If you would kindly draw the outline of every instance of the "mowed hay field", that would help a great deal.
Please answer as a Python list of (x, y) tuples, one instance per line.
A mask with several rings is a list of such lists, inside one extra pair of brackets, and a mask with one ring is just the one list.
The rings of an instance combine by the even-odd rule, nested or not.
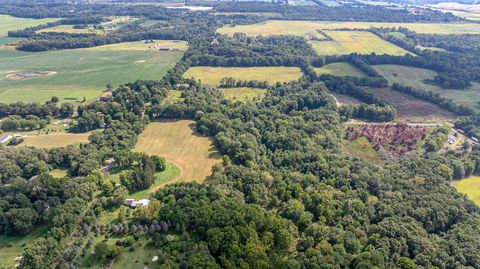
[(397, 111), (397, 118), (399, 121), (416, 122), (436, 122), (453, 121), (454, 117), (451, 113), (435, 105), (409, 96), (405, 94), (394, 91), (389, 88), (364, 88), (369, 92), (393, 105)]
[(446, 98), (451, 99), (456, 103), (465, 105), (475, 109), (480, 110), (478, 103), (480, 99), (480, 83), (471, 83), (474, 84), (470, 88), (461, 90), (453, 89), (444, 89), (434, 85), (427, 84), (423, 81), (426, 79), (433, 79), (437, 74), (435, 71), (427, 69), (413, 67), (398, 65), (376, 65), (372, 67), (390, 82), (391, 84), (396, 83), (402, 84), (419, 89), (430, 91), (437, 93)]
[(465, 194), (468, 198), (474, 202), (479, 206), (480, 206), (480, 177), (476, 176), (478, 177), (472, 177), (452, 182), (452, 186), (456, 188), (458, 192)]
[(73, 25), (57, 25), (59, 26), (55, 26), (39, 30), (38, 33), (62, 33), (83, 34), (103, 34), (104, 32), (100, 30), (91, 29), (87, 28), (81, 29), (75, 29)]
[(300, 78), (303, 75), (299, 67), (220, 67), (198, 66), (189, 68), (184, 75), (185, 78), (193, 78), (197, 80), (201, 80), (202, 83), (207, 85), (214, 86), (219, 84), (222, 78), (229, 77), (239, 80), (249, 80), (266, 81), (271, 84), (278, 82), (286, 82), (296, 80)]
[(318, 33), (318, 30), (356, 29), (364, 29), (386, 27), (390, 28), (395, 27), (403, 27), (418, 33), (433, 34), (480, 34), (480, 28), (478, 24), (474, 23), (397, 23), (375, 22), (340, 22), (318, 21), (297, 21), (271, 20), (262, 23), (247, 25), (226, 26), (218, 29), (217, 32), (223, 34), (232, 36), (235, 33), (239, 32), (244, 33), (249, 36), (266, 35), (290, 35), (305, 36), (309, 33)]
[(87, 133), (74, 134), (72, 133), (53, 133), (49, 134), (33, 135), (24, 137), (24, 142), (18, 145), (18, 147), (29, 146), (40, 148), (44, 148), (63, 147), (74, 144), (79, 143), (89, 143), (88, 137), (92, 134), (89, 132)]
[(369, 54), (373, 53), (380, 54), (385, 54), (402, 56), (409, 53), (408, 51), (380, 38), (375, 34), (365, 31), (329, 31), (324, 33), (334, 40), (324, 41), (309, 41), (312, 47), (314, 48), (318, 55), (342, 55), (354, 53), (365, 54)]
[(24, 29), (25, 28), (39, 25), (57, 21), (61, 19), (57, 18), (49, 18), (39, 19), (23, 18), (19, 18), (8, 15), (0, 15), (0, 36), (7, 36), (9, 31)]
[(177, 181), (193, 181), (202, 182), (211, 172), (212, 166), (220, 161), (219, 155), (214, 148), (212, 141), (207, 137), (202, 136), (195, 131), (195, 123), (190, 120), (181, 120), (175, 121), (170, 120), (150, 123), (143, 132), (139, 135), (137, 143), (134, 150), (152, 155), (157, 155), (163, 157), (180, 168), (181, 174)]
[[(148, 44), (141, 42), (130, 42), (123, 44), (109, 45), (86, 49), (52, 51), (31, 53), (4, 49), (0, 51), (0, 103), (11, 103), (20, 101), (27, 102), (44, 102), (54, 96), (58, 96), (61, 102), (70, 102), (81, 101), (84, 97), (89, 100), (99, 97), (106, 84), (110, 83), (115, 86), (124, 83), (141, 79), (160, 79), (171, 68), (176, 64), (183, 54), (183, 50), (173, 51), (161, 51), (150, 49)], [(17, 74), (37, 72), (50, 72), (46, 75), (22, 79), (8, 79)], [(169, 41), (156, 43), (174, 44), (178, 47), (186, 48), (186, 42), (173, 43)]]
[(314, 68), (317, 74), (321, 75), (324, 74), (339, 76), (346, 76), (365, 77), (367, 76), (364, 72), (359, 69), (351, 64), (347, 62), (340, 62), (336, 63), (333, 63), (325, 65), (319, 68)]

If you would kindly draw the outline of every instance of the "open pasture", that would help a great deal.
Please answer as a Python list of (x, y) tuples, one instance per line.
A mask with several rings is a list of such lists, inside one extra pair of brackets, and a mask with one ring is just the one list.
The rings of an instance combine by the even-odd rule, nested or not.
[(435, 105), (409, 96), (405, 94), (394, 91), (388, 88), (364, 88), (369, 92), (393, 105), (397, 111), (397, 119), (401, 121), (412, 122), (437, 122), (452, 121), (454, 118), (451, 113)]
[(317, 74), (321, 75), (323, 74), (339, 76), (346, 76), (365, 77), (367, 76), (364, 72), (359, 69), (351, 64), (347, 62), (337, 62), (339, 63), (334, 63), (328, 64), (318, 68), (314, 68)]
[(271, 20), (262, 23), (247, 25), (226, 26), (218, 29), (217, 32), (231, 36), (235, 33), (239, 32), (247, 34), (248, 36), (267, 35), (288, 35), (307, 36), (307, 34), (318, 33), (318, 31), (344, 29), (361, 29), (365, 30), (370, 28), (389, 27), (403, 27), (418, 33), (433, 34), (480, 34), (480, 28), (478, 24), (472, 23), (397, 23), (375, 22), (342, 22), (320, 21), (297, 21), (275, 20)]
[(471, 177), (464, 179), (460, 180), (456, 180), (452, 182), (452, 186), (456, 188), (457, 191), (464, 194), (477, 205), (480, 206), (480, 177), (476, 176), (478, 177)]
[(0, 15), (0, 36), (6, 36), (8, 35), (8, 31), (19, 30), (30, 27), (57, 21), (61, 19), (57, 18), (49, 18), (39, 19), (23, 18), (19, 18), (8, 15)]
[[(160, 79), (184, 54), (180, 51), (163, 51), (143, 49), (138, 48), (146, 45), (141, 42), (132, 42), (132, 43), (102, 46), (96, 48), (39, 52), (34, 53), (10, 50), (0, 50), (0, 103), (9, 103), (21, 101), (26, 102), (44, 102), (54, 96), (58, 96), (61, 102), (78, 102), (84, 99), (89, 100), (99, 97), (109, 82), (114, 86), (139, 79)], [(12, 79), (17, 74), (27, 74), (37, 72), (47, 72), (51, 75), (37, 76), (19, 80)], [(174, 43), (178, 46), (186, 46), (185, 43)]]
[(86, 133), (75, 134), (71, 133), (55, 133), (35, 135), (31, 135), (23, 137), (25, 141), (18, 145), (18, 147), (29, 146), (40, 148), (64, 147), (68, 145), (79, 143), (89, 143), (88, 137), (92, 134), (90, 132)]
[(220, 90), (223, 94), (226, 99), (233, 101), (240, 101), (245, 102), (243, 101), (258, 99), (258, 100), (262, 99), (265, 95), (267, 91), (266, 89), (253, 88), (245, 87), (241, 87), (239, 88), (220, 88)]
[(80, 29), (76, 29), (75, 30), (74, 25), (57, 25), (59, 26), (55, 26), (39, 30), (39, 31), (36, 32), (43, 33), (62, 33), (81, 34), (103, 34), (103, 31), (89, 28)]
[(212, 166), (220, 161), (218, 154), (214, 148), (212, 141), (207, 137), (202, 136), (195, 131), (195, 122), (188, 120), (184, 120), (172, 121), (151, 122), (140, 135), (137, 143), (135, 147), (135, 151), (142, 152), (152, 155), (157, 155), (163, 157), (180, 168), (181, 174), (178, 179), (180, 181), (195, 181), (202, 182), (211, 172)]
[(478, 102), (480, 99), (480, 83), (471, 83), (473, 84), (470, 88), (461, 90), (455, 89), (444, 89), (435, 85), (425, 83), (424, 80), (428, 79), (432, 79), (436, 76), (436, 72), (432, 70), (420, 68), (398, 65), (376, 65), (372, 67), (388, 80), (390, 84), (397, 83), (402, 84), (416, 88), (437, 93), (446, 98), (450, 99), (459, 104), (462, 104), (478, 110), (479, 109)]
[(222, 78), (228, 77), (232, 77), (237, 80), (249, 80), (266, 81), (272, 84), (278, 82), (286, 82), (299, 79), (302, 75), (300, 68), (296, 67), (220, 67), (198, 66), (189, 68), (184, 75), (185, 78), (194, 78), (207, 85), (214, 86), (219, 84)]
[(22, 255), (24, 247), (32, 243), (36, 239), (44, 235), (48, 231), (49, 227), (45, 225), (40, 225), (32, 230), (28, 235), (0, 235), (0, 268), (15, 268), (15, 266), (18, 262), (15, 261), (15, 258)]
[(342, 55), (354, 53), (365, 54), (372, 54), (370, 53), (396, 55), (401, 56), (409, 53), (408, 51), (380, 38), (374, 34), (367, 31), (326, 31), (325, 34), (333, 39), (328, 41), (309, 41), (313, 48), (314, 48), (318, 55)]

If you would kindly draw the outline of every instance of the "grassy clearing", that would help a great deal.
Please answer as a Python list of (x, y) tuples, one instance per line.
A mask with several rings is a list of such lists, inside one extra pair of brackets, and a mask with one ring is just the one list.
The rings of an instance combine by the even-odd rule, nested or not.
[(337, 103), (339, 106), (350, 105), (355, 105), (363, 103), (359, 100), (347, 95), (335, 93), (331, 93), (334, 98), (336, 99)]
[(266, 35), (295, 35), (300, 36), (317, 35), (319, 30), (354, 29), (367, 29), (373, 27), (377, 28), (382, 27), (404, 27), (419, 33), (442, 34), (480, 34), (480, 28), (478, 24), (472, 23), (396, 23), (374, 22), (337, 22), (321, 21), (317, 22), (313, 21), (295, 21), (272, 20), (262, 23), (250, 25), (239, 25), (231, 27), (227, 26), (221, 28), (216, 31), (222, 34), (231, 35), (237, 32), (245, 33), (249, 36)]
[(43, 235), (48, 231), (49, 227), (45, 225), (41, 225), (32, 230), (29, 234), (24, 236), (18, 235), (11, 236), (9, 235), (0, 235), (0, 268), (12, 268), (16, 265), (15, 257), (20, 256), (23, 252), (24, 247)]
[(17, 146), (21, 147), (26, 146), (31, 146), (39, 148), (65, 147), (65, 146), (78, 143), (87, 143), (89, 142), (88, 138), (91, 133), (86, 133), (77, 134), (67, 133), (56, 133), (37, 135), (24, 137), (24, 142), (23, 142)]
[(257, 99), (259, 100), (262, 99), (265, 95), (267, 91), (266, 89), (252, 88), (246, 87), (242, 87), (240, 88), (221, 88), (220, 90), (224, 95), (224, 96), (227, 100), (246, 102), (244, 101)]
[(133, 193), (133, 194), (129, 195), (129, 198), (140, 199), (149, 198), (151, 194), (157, 191), (158, 189), (167, 184), (172, 183), (177, 179), (179, 179), (180, 175), (181, 175), (181, 171), (179, 167), (171, 163), (167, 162), (167, 165), (165, 171), (160, 172), (156, 174), (156, 177), (155, 181), (149, 189)]
[(39, 25), (57, 21), (61, 19), (57, 18), (49, 18), (39, 19), (23, 18), (19, 18), (7, 15), (0, 15), (0, 36), (7, 36), (9, 31), (24, 29), (25, 28)]
[(317, 74), (325, 74), (339, 76), (346, 76), (365, 77), (367, 76), (364, 72), (359, 69), (351, 64), (346, 62), (340, 62), (336, 63), (333, 63), (325, 65), (322, 67), (318, 68), (314, 68)]
[(462, 180), (454, 181), (452, 182), (453, 188), (454, 186), (457, 190), (457, 191), (464, 194), (477, 205), (480, 206), (480, 177), (476, 176), (478, 177), (470, 177)]
[[(133, 44), (117, 44), (114, 49), (104, 46), (93, 49), (83, 49), (39, 52), (33, 53), (1, 49), (0, 50), (0, 103), (10, 103), (19, 101), (28, 102), (44, 102), (54, 96), (59, 97), (61, 102), (71, 102), (82, 101), (84, 96), (87, 100), (97, 98), (105, 88), (106, 84), (110, 83), (115, 86), (123, 83), (140, 79), (160, 79), (182, 56), (184, 52), (176, 51), (154, 51), (133, 49)], [(7, 75), (40, 71), (48, 71), (57, 72), (50, 75), (18, 80), (7, 79)]]
[(170, 162), (178, 166), (181, 170), (181, 174), (178, 181), (195, 181), (202, 182), (206, 176), (210, 175), (212, 166), (220, 161), (219, 155), (214, 148), (211, 139), (200, 135), (195, 130), (195, 122), (188, 120), (184, 120), (170, 121), (163, 121), (150, 123), (139, 137), (134, 151), (144, 152), (151, 155), (156, 155), (164, 157)]
[(272, 84), (278, 82), (286, 82), (299, 79), (302, 75), (300, 68), (296, 67), (218, 67), (198, 66), (189, 68), (184, 75), (185, 78), (194, 78), (201, 81), (205, 84), (213, 86), (218, 85), (222, 78), (231, 77), (242, 80), (251, 80), (266, 81)]
[(166, 105), (170, 104), (174, 104), (182, 101), (184, 98), (181, 97), (182, 93), (181, 91), (177, 90), (171, 90), (168, 92), (168, 96), (161, 102)]
[(378, 154), (373, 147), (369, 141), (365, 137), (361, 137), (355, 140), (351, 141), (346, 139), (342, 139), (342, 143), (344, 150), (347, 154), (347, 155), (354, 156), (378, 165), (383, 165), (385, 162), (381, 160)]
[(41, 33), (62, 33), (81, 34), (103, 34), (103, 32), (104, 31), (87, 28), (81, 29), (76, 29), (75, 30), (74, 25), (60, 25), (52, 27), (51, 27), (39, 30), (38, 32)]
[(366, 54), (374, 53), (379, 54), (397, 55), (401, 56), (409, 53), (408, 51), (382, 39), (374, 34), (366, 31), (329, 31), (324, 33), (332, 38), (332, 41), (310, 41), (310, 43), (315, 50), (319, 55), (341, 55), (353, 53)]
[(85, 50), (92, 51), (158, 51), (160, 47), (168, 48), (172, 50), (183, 51), (187, 50), (188, 43), (184, 41), (172, 40), (153, 40), (153, 42), (146, 43), (141, 41), (135, 42), (127, 42), (115, 44), (111, 44), (100, 46), (88, 48)]
[(366, 90), (372, 93), (377, 97), (387, 101), (395, 107), (397, 111), (397, 119), (401, 121), (412, 122), (436, 122), (453, 121), (454, 117), (451, 113), (435, 105), (409, 96), (405, 94), (394, 91), (388, 88), (374, 88), (376, 89), (366, 88)]
[(432, 79), (436, 76), (436, 72), (432, 70), (420, 68), (398, 65), (375, 65), (374, 68), (391, 83), (399, 83), (416, 88), (437, 93), (446, 98), (451, 99), (457, 103), (465, 105), (475, 109), (480, 110), (478, 103), (480, 99), (480, 83), (473, 83), (472, 87), (462, 90), (444, 89), (434, 85), (427, 84), (423, 81), (426, 79)]
[(63, 169), (54, 169), (49, 172), (50, 175), (56, 178), (62, 178), (67, 176), (67, 170)]

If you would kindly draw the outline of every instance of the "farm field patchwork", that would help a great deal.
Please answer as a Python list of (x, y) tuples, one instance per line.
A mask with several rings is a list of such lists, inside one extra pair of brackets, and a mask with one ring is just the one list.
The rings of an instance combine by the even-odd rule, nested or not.
[(218, 29), (217, 32), (231, 36), (235, 33), (239, 32), (247, 34), (248, 36), (267, 35), (288, 35), (307, 36), (307, 34), (318, 33), (318, 30), (355, 29), (368, 29), (372, 27), (378, 28), (383, 27), (403, 27), (418, 33), (433, 34), (480, 34), (480, 27), (474, 23), (397, 23), (375, 22), (341, 22), (319, 21), (297, 21), (271, 20), (262, 23), (247, 25), (226, 26)]
[(55, 22), (61, 19), (57, 18), (47, 18), (41, 19), (21, 18), (15, 17), (8, 15), (0, 15), (0, 36), (7, 36), (9, 31), (24, 29), (25, 28), (39, 25), (44, 24), (51, 22)]
[[(141, 42), (130, 42), (125, 44), (109, 45), (88, 49), (62, 50), (58, 51), (36, 52), (35, 53), (0, 49), (0, 95), (0, 103), (10, 103), (19, 101), (28, 102), (44, 102), (54, 96), (58, 96), (61, 102), (71, 102), (82, 101), (84, 97), (88, 100), (98, 97), (105, 88), (106, 84), (110, 83), (116, 86), (123, 83), (140, 79), (160, 79), (184, 54), (180, 51), (167, 51), (149, 50), (147, 45)], [(175, 46), (186, 46), (186, 44), (174, 42)]]
[(409, 53), (408, 51), (380, 38), (374, 34), (367, 31), (324, 31), (325, 34), (333, 39), (328, 41), (309, 41), (310, 45), (314, 48), (318, 55), (342, 55), (354, 53), (367, 54), (375, 53), (380, 55), (383, 54), (402, 56)]
[(402, 93), (394, 91), (389, 88), (364, 88), (369, 92), (393, 105), (397, 111), (397, 119), (401, 121), (414, 122), (434, 122), (453, 121), (454, 117), (451, 113), (433, 104), (414, 98)]
[(236, 101), (243, 101), (252, 100), (256, 98), (258, 99), (262, 99), (265, 95), (267, 91), (266, 89), (253, 88), (245, 87), (241, 87), (239, 88), (220, 88), (219, 90), (223, 93), (225, 98), (229, 100)]
[(432, 79), (436, 76), (436, 72), (432, 70), (420, 68), (398, 65), (376, 65), (372, 67), (388, 80), (390, 84), (397, 83), (432, 92), (437, 93), (446, 98), (453, 100), (454, 102), (468, 106), (474, 109), (480, 110), (478, 103), (480, 99), (480, 83), (471, 83), (473, 84), (470, 88), (461, 90), (447, 89), (443, 89), (435, 85), (425, 84), (424, 79)]
[(320, 74), (325, 74), (339, 76), (347, 76), (366, 77), (366, 74), (358, 68), (347, 62), (337, 62), (339, 63), (334, 63), (328, 64), (318, 68), (314, 68), (317, 74), (322, 75)]
[(452, 186), (456, 188), (458, 192), (465, 194), (471, 200), (480, 207), (480, 177), (476, 176), (478, 177), (471, 177), (464, 179), (460, 180), (456, 180), (452, 182)]
[(74, 134), (72, 133), (55, 133), (36, 135), (30, 135), (24, 137), (24, 142), (18, 145), (18, 147), (29, 146), (40, 148), (64, 147), (68, 145), (79, 143), (89, 143), (88, 137), (92, 134), (89, 132), (87, 133)]
[(152, 155), (157, 155), (163, 157), (180, 168), (181, 174), (178, 181), (195, 181), (202, 182), (211, 172), (212, 166), (220, 161), (219, 155), (214, 148), (212, 141), (207, 137), (202, 136), (195, 131), (195, 122), (188, 120), (182, 120), (174, 121), (170, 120), (150, 123), (138, 137), (138, 141), (135, 147), (135, 151), (142, 152)]
[(239, 80), (249, 80), (266, 81), (272, 84), (278, 82), (286, 82), (296, 80), (300, 78), (303, 75), (299, 67), (220, 67), (196, 66), (188, 69), (184, 76), (186, 78), (194, 78), (202, 81), (202, 83), (212, 86), (218, 85), (222, 78), (229, 77)]

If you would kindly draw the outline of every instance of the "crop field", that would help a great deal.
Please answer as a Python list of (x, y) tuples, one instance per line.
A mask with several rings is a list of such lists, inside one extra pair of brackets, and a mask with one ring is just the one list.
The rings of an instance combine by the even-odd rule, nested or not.
[(63, 33), (82, 34), (102, 34), (103, 32), (104, 31), (87, 28), (83, 29), (76, 29), (71, 25), (59, 25), (53, 27), (42, 29), (37, 32), (42, 33)]
[(317, 74), (322, 75), (320, 74), (325, 74), (339, 76), (349, 76), (362, 77), (366, 77), (366, 74), (358, 68), (347, 62), (340, 62), (336, 63), (333, 63), (325, 65), (319, 68), (314, 68)]
[(221, 88), (220, 90), (224, 95), (225, 98), (229, 100), (236, 101), (244, 101), (258, 99), (258, 100), (262, 99), (265, 95), (267, 91), (266, 89), (252, 88), (246, 87), (243, 87), (239, 88)]
[(418, 33), (433, 34), (480, 34), (480, 28), (478, 24), (472, 23), (397, 23), (375, 22), (354, 22), (304, 21), (295, 21), (271, 20), (266, 22), (250, 25), (237, 25), (232, 27), (226, 26), (218, 29), (217, 32), (230, 36), (237, 32), (245, 33), (249, 36), (266, 35), (295, 35), (299, 36), (318, 35), (318, 30), (354, 29), (368, 29), (373, 27), (377, 28), (384, 27), (404, 27), (409, 29)]
[(14, 268), (16, 263), (15, 258), (22, 255), (24, 247), (25, 246), (32, 243), (36, 239), (40, 237), (46, 233), (49, 227), (45, 225), (41, 225), (32, 230), (28, 235), (0, 235), (0, 268)]
[(24, 142), (18, 145), (18, 147), (29, 146), (40, 148), (64, 147), (68, 145), (79, 143), (87, 143), (89, 142), (88, 138), (91, 133), (82, 133), (78, 134), (68, 133), (52, 133), (48, 134), (34, 135), (24, 137)]
[(28, 18), (19, 18), (7, 15), (0, 15), (0, 36), (7, 36), (9, 31), (24, 29), (25, 28), (39, 25), (48, 23), (49, 22), (54, 22), (59, 20), (61, 19), (55, 18), (34, 19)]
[(157, 155), (163, 157), (180, 168), (181, 174), (178, 181), (195, 181), (202, 182), (211, 172), (212, 166), (220, 161), (219, 156), (215, 149), (211, 140), (207, 137), (202, 136), (195, 131), (195, 122), (188, 120), (183, 120), (173, 121), (162, 121), (150, 123), (139, 137), (134, 151), (143, 152), (152, 155)]
[(234, 79), (247, 80), (267, 81), (268, 83), (285, 82), (296, 80), (300, 78), (303, 75), (299, 67), (220, 67), (198, 66), (189, 68), (184, 75), (185, 78), (194, 78), (207, 85), (214, 86), (219, 84), (222, 78), (229, 77), (233, 77)]
[(452, 182), (453, 188), (454, 186), (457, 190), (457, 191), (464, 194), (477, 205), (480, 206), (480, 177), (476, 176), (478, 177), (471, 177), (464, 179)]
[(415, 98), (399, 92), (394, 91), (388, 88), (364, 88), (373, 94), (377, 97), (380, 98), (393, 105), (397, 111), (397, 119), (401, 121), (414, 122), (436, 122), (451, 121), (455, 118), (451, 113), (435, 105)]
[(465, 105), (475, 109), (480, 110), (478, 103), (480, 99), (480, 83), (473, 83), (472, 87), (463, 90), (451, 89), (444, 89), (434, 85), (427, 84), (423, 81), (426, 79), (432, 79), (436, 76), (436, 72), (432, 70), (420, 68), (398, 65), (374, 65), (374, 69), (387, 79), (391, 84), (398, 83), (424, 90), (430, 91), (437, 93), (446, 98), (451, 99), (456, 103)]
[(380, 38), (374, 34), (367, 31), (326, 31), (325, 33), (334, 40), (330, 41), (308, 41), (319, 55), (341, 55), (353, 53), (366, 54), (374, 53), (379, 54), (385, 54), (402, 56), (409, 53), (408, 51)]
[[(124, 44), (102, 46), (90, 49), (82, 49), (38, 52), (34, 53), (0, 49), (0, 103), (9, 103), (21, 101), (26, 102), (44, 102), (54, 96), (58, 96), (61, 102), (78, 102), (84, 99), (89, 100), (99, 97), (104, 89), (106, 84), (110, 83), (115, 86), (123, 83), (140, 79), (160, 79), (183, 55), (183, 51), (167, 51), (149, 50), (147, 45), (141, 42), (133, 42)], [(175, 46), (186, 46), (186, 44), (174, 42)]]

